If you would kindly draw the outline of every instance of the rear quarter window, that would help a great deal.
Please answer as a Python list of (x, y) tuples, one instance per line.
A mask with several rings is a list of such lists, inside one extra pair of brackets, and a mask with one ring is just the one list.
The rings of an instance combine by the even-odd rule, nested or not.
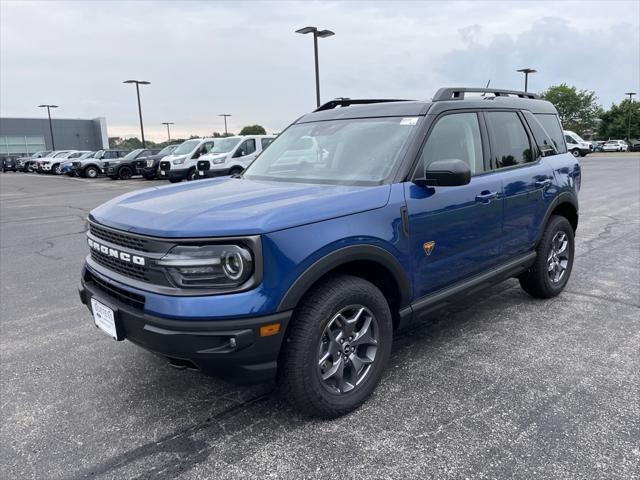
[(534, 116), (542, 126), (553, 142), (558, 153), (566, 153), (567, 150), (562, 129), (557, 115), (553, 114), (534, 114)]
[(558, 152), (554, 142), (544, 128), (530, 111), (522, 111), (525, 119), (530, 128), (541, 156), (547, 156), (556, 155)]

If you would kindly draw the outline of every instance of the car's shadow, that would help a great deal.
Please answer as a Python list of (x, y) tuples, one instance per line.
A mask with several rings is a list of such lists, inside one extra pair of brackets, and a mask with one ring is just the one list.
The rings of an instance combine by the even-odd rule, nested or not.
[[(143, 352), (136, 355), (138, 361), (151, 363), (145, 371), (149, 377), (145, 393), (152, 397), (162, 392), (157, 398), (158, 409), (141, 417), (145, 427), (155, 424), (162, 424), (168, 413), (172, 420), (183, 415), (182, 425), (170, 433), (96, 464), (84, 468), (66, 477), (70, 479), (83, 479), (103, 476), (111, 477), (171, 479), (192, 469), (206, 460), (215, 468), (237, 463), (258, 451), (266, 443), (284, 435), (295, 436), (293, 431), (311, 424), (324, 422), (300, 414), (290, 407), (281, 396), (273, 383), (241, 388), (191, 371), (172, 372), (163, 360)], [(505, 303), (522, 302), (528, 297), (515, 288), (518, 282), (510, 281), (483, 291), (481, 306), (476, 298), (468, 298), (433, 313), (428, 319), (414, 324), (395, 335), (391, 363), (399, 364), (412, 359), (412, 351), (436, 348), (450, 335), (461, 330), (469, 323), (491, 320), (487, 312), (504, 307)], [(134, 388), (131, 400), (135, 404), (143, 392)], [(393, 369), (388, 369), (383, 382), (393, 382)], [(349, 417), (360, 415), (357, 411), (333, 422), (349, 422)], [(376, 398), (380, 403), (385, 404), (393, 399)], [(174, 404), (181, 407), (167, 412)]]

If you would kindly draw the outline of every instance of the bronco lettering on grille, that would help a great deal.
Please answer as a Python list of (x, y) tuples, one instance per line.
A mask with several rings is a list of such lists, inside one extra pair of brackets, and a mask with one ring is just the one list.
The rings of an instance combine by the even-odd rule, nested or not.
[(93, 249), (105, 255), (113, 257), (122, 261), (129, 262), (137, 265), (144, 266), (145, 264), (145, 258), (140, 256), (134, 255), (124, 252), (102, 245), (88, 237), (88, 245)]

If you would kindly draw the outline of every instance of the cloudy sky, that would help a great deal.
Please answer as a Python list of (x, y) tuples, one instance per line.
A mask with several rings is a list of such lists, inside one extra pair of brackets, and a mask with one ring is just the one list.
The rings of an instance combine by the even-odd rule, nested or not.
[(151, 85), (141, 88), (146, 135), (153, 140), (165, 140), (164, 121), (175, 122), (173, 137), (224, 130), (219, 113), (231, 113), (229, 129), (237, 132), (243, 125), (259, 123), (274, 133), (315, 106), (312, 36), (295, 34), (294, 30), (309, 25), (332, 29), (337, 36), (319, 40), (322, 100), (340, 97), (430, 98), (440, 86), (484, 86), (489, 78), (493, 87), (521, 89), (524, 81), (516, 68), (533, 67), (540, 72), (530, 77), (530, 90), (538, 91), (562, 82), (595, 91), (604, 106), (619, 102), (627, 91), (640, 91), (640, 1), (512, 2), (278, 2), (132, 1), (36, 2), (0, 0), (0, 116), (35, 117), (44, 113), (35, 107), (43, 102), (59, 104), (56, 116), (71, 118), (106, 117), (110, 136), (138, 135), (138, 122), (134, 86), (121, 84), (128, 78), (150, 80)]

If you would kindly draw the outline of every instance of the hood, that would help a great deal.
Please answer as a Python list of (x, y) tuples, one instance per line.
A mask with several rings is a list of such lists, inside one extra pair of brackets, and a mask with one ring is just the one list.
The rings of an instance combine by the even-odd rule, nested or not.
[(211, 160), (219, 158), (223, 158), (229, 155), (230, 153), (231, 152), (227, 152), (225, 153), (211, 153), (200, 156), (199, 160), (211, 161)]
[(260, 234), (384, 207), (389, 199), (390, 185), (372, 186), (343, 186), (261, 181), (224, 177), (210, 180), (201, 180), (175, 185), (156, 187), (126, 194), (96, 208), (90, 214), (90, 218), (102, 224), (130, 232), (163, 237), (181, 237), (228, 236)]

